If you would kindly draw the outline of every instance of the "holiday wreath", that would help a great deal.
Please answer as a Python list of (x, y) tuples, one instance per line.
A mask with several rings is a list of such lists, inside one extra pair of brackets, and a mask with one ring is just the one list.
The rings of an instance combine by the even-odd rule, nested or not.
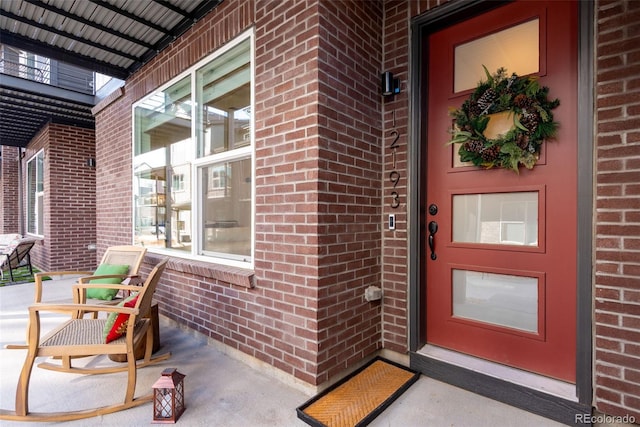
[[(452, 110), (450, 114), (454, 118), (455, 126), (450, 144), (460, 143), (458, 153), (462, 162), (470, 162), (477, 166), (482, 166), (486, 168), (501, 167), (518, 172), (520, 163), (529, 169), (533, 168), (538, 159), (542, 142), (555, 135), (558, 125), (553, 119), (552, 110), (559, 105), (559, 99), (548, 101), (548, 87), (540, 87), (534, 76), (520, 77), (514, 74), (507, 76), (506, 69), (501, 68), (492, 76), (484, 66), (487, 80), (480, 82), (474, 91), (459, 109)], [(494, 136), (484, 135), (492, 116), (498, 113), (507, 113), (513, 124), (508, 131)]]

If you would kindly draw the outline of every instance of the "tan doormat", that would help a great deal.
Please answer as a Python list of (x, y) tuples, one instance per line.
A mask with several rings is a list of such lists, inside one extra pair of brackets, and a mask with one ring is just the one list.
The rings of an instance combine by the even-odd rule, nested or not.
[(379, 357), (297, 408), (298, 417), (311, 426), (336, 427), (343, 427), (366, 426), (381, 413), (419, 378), (420, 374), (394, 362)]

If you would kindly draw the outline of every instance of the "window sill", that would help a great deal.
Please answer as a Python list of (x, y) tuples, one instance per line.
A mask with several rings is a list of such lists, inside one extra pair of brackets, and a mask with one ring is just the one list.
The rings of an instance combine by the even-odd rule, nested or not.
[[(178, 273), (184, 273), (204, 277), (211, 278), (234, 285), (249, 288), (254, 288), (254, 271), (237, 267), (179, 258), (175, 257), (171, 257), (167, 268)], [(155, 264), (165, 257), (156, 253), (151, 253), (147, 252), (146, 258)]]

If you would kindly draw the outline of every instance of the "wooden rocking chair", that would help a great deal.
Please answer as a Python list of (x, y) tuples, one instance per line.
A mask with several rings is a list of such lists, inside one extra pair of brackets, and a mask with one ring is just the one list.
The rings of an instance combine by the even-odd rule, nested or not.
[[(39, 272), (34, 275), (35, 293), (34, 303), (41, 303), (43, 299), (44, 285), (45, 281), (42, 279), (48, 276), (85, 276), (78, 279), (80, 283), (86, 283), (90, 280), (95, 280), (114, 279), (113, 282), (123, 282), (127, 279), (139, 279), (138, 272), (140, 267), (144, 259), (146, 248), (138, 246), (128, 245), (122, 246), (113, 246), (108, 248), (105, 252), (101, 261), (100, 265), (128, 265), (129, 267), (126, 274), (95, 275), (95, 271), (70, 271), (72, 270)], [(86, 303), (86, 293), (84, 297), (76, 285), (67, 300), (59, 301), (44, 301), (51, 304)], [(93, 304), (116, 304), (118, 300), (93, 300), (89, 301)], [(10, 349), (26, 349), (28, 344), (9, 344), (4, 347)], [(47, 286), (55, 286), (55, 281), (48, 281)], [(109, 286), (105, 289), (115, 289), (115, 286)], [(27, 341), (30, 332), (27, 329)], [(71, 314), (78, 317), (78, 312)], [(94, 312), (94, 318), (98, 314)]]
[[(29, 307), (29, 338), (27, 355), (18, 382), (16, 394), (15, 411), (0, 410), (0, 420), (31, 421), (66, 421), (86, 418), (111, 413), (130, 408), (152, 401), (153, 393), (135, 398), (135, 391), (138, 368), (165, 360), (170, 357), (170, 352), (152, 359), (153, 326), (150, 319), (146, 317), (151, 307), (153, 295), (168, 259), (165, 259), (155, 266), (142, 286), (103, 284), (82, 284), (77, 287), (113, 287), (139, 293), (134, 306), (130, 308), (122, 306), (74, 304), (58, 304), (54, 305), (36, 304)], [(127, 386), (123, 403), (91, 409), (70, 412), (42, 413), (30, 412), (28, 400), (30, 378), (36, 358), (44, 356), (59, 356), (63, 358), (75, 356), (96, 356), (111, 354), (127, 354), (127, 365), (90, 368), (80, 368), (60, 367), (59, 371), (86, 374), (103, 374), (124, 371), (128, 372)], [(76, 316), (56, 328), (45, 337), (40, 338), (40, 320), (41, 312), (53, 311), (73, 314), (87, 310), (129, 315), (125, 335), (106, 344), (102, 334), (107, 320), (103, 318), (95, 319)], [(133, 351), (142, 340), (146, 340), (146, 349), (144, 359), (137, 363)]]

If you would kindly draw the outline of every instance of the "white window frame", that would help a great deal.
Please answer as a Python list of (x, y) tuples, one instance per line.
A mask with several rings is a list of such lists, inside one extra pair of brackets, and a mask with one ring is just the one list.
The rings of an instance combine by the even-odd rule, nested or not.
[[(45, 193), (44, 182), (44, 164), (45, 160), (44, 149), (41, 149), (30, 158), (26, 163), (27, 175), (26, 179), (27, 197), (27, 208), (26, 223), (27, 234), (40, 237), (44, 237), (44, 230), (39, 228), (39, 224), (41, 219), (39, 213), (42, 212), (43, 220), (42, 228), (44, 228), (44, 197)], [(31, 181), (30, 166), (32, 163), (35, 170), (36, 184), (36, 190), (33, 196), (33, 207), (31, 204)], [(38, 181), (37, 180), (41, 173), (42, 177), (42, 191), (37, 190)], [(34, 223), (35, 230), (31, 230), (30, 220), (32, 216), (32, 213), (35, 220)], [(39, 171), (39, 158), (42, 158), (41, 166), (43, 170)], [(31, 212), (32, 208), (34, 212)]]
[[(131, 174), (135, 183), (135, 154), (136, 130), (135, 109), (157, 93), (167, 89), (189, 75), (191, 76), (191, 98), (193, 102), (193, 115), (191, 119), (191, 138), (193, 151), (193, 160), (191, 166), (192, 218), (192, 245), (191, 252), (176, 251), (169, 248), (148, 247), (148, 252), (163, 254), (174, 257), (183, 258), (249, 269), (254, 269), (255, 245), (255, 172), (256, 168), (255, 149), (255, 39), (254, 30), (252, 29), (241, 34), (224, 46), (172, 79), (132, 105), (131, 114), (132, 120), (132, 157)], [(218, 57), (222, 56), (231, 49), (248, 40), (250, 45), (250, 83), (251, 87), (250, 104), (251, 111), (250, 120), (250, 137), (251, 141), (249, 145), (229, 151), (198, 158), (197, 154), (198, 146), (197, 131), (201, 117), (197, 113), (201, 107), (196, 103), (197, 83), (196, 72)], [(252, 176), (251, 183), (251, 219), (250, 234), (251, 238), (250, 257), (246, 259), (241, 257), (227, 256), (223, 257), (199, 254), (203, 229), (202, 212), (202, 185), (199, 178), (200, 169), (210, 165), (247, 157), (251, 159)], [(136, 204), (132, 193), (132, 215), (135, 215)], [(134, 242), (135, 221), (132, 221), (131, 237)]]

